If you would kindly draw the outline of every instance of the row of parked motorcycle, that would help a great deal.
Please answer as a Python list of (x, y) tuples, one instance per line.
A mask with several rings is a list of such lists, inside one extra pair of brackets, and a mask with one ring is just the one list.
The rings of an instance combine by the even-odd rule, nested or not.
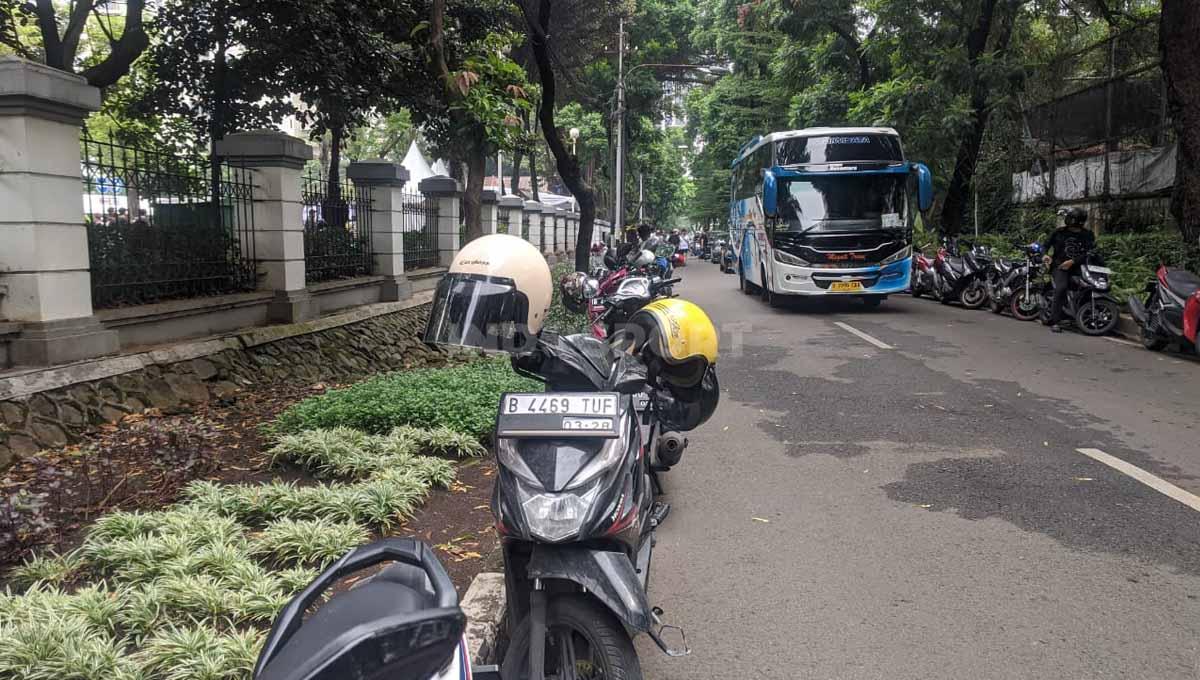
[[(914, 254), (911, 293), (916, 297), (924, 296), (945, 304), (958, 303), (969, 309), (988, 308), (996, 314), (1009, 313), (1014, 319), (1049, 321), (1054, 288), (1047, 271), (1041, 245), (1034, 243), (1021, 246), (1022, 259), (1010, 259), (994, 256), (991, 248), (975, 245), (961, 252), (954, 241), (945, 241), (932, 259), (920, 252)], [(1160, 350), (1173, 344), (1184, 350), (1198, 351), (1197, 332), (1200, 327), (1200, 277), (1187, 271), (1162, 265), (1145, 288), (1145, 297), (1130, 296), (1127, 303), (1131, 315), (1140, 328), (1141, 342), (1147, 349)], [(1070, 282), (1062, 314), (1085, 335), (1098, 336), (1113, 333), (1120, 320), (1121, 305), (1111, 292), (1113, 271), (1103, 265), (1102, 257), (1094, 252), (1087, 256)]]
[[(595, 271), (572, 273), (555, 282), (540, 252), (522, 239), (498, 233), (474, 240), (460, 251), (437, 290), (423, 340), (438, 346), (507, 347), (515, 371), (545, 384), (545, 391), (503, 395), (499, 401), (494, 443), (498, 465), (492, 507), (503, 550), (507, 625), (500, 666), (472, 667), (464, 635), (466, 622), (448, 573), (428, 546), (412, 539), (387, 539), (356, 549), (326, 570), (282, 611), (271, 630), (254, 671), (254, 680), (343, 680), (347, 678), (410, 678), (414, 680), (642, 680), (633, 636), (645, 633), (666, 655), (679, 656), (689, 652), (681, 630), (663, 623), (664, 611), (649, 604), (647, 587), (656, 530), (669, 513), (659, 476), (679, 462), (688, 441), (680, 434), (700, 425), (714, 412), (720, 393), (715, 377), (716, 331), (703, 311), (670, 292), (675, 284), (650, 243), (615, 254), (602, 253)], [(555, 285), (564, 304), (589, 316), (588, 332), (566, 335), (540, 328)], [(666, 340), (674, 332), (689, 338), (687, 358), (673, 355)], [(346, 591), (335, 585), (364, 570), (376, 570), (374, 575)], [(625, 344), (625, 323), (647, 340)]]

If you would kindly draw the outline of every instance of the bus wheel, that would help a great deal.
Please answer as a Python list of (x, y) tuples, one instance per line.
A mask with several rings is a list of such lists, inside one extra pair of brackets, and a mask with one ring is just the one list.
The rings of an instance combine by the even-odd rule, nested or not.
[(760, 296), (762, 301), (766, 303), (769, 307), (781, 307), (783, 300), (782, 296), (772, 291), (770, 287), (764, 267), (761, 271), (761, 279)]
[(739, 266), (738, 273), (739, 288), (745, 295), (752, 295), (754, 292), (751, 284), (746, 280), (744, 269)]

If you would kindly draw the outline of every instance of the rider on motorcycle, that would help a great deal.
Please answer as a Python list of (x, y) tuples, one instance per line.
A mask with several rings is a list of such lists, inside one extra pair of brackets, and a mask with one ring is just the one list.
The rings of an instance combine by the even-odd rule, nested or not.
[(1043, 259), (1044, 263), (1051, 266), (1053, 285), (1053, 297), (1049, 322), (1052, 332), (1058, 333), (1062, 331), (1061, 324), (1063, 309), (1069, 290), (1071, 277), (1078, 273), (1088, 254), (1095, 247), (1095, 235), (1085, 227), (1088, 216), (1087, 211), (1079, 207), (1073, 207), (1065, 213), (1063, 226), (1055, 230), (1042, 245), (1042, 249), (1046, 254)]
[(617, 249), (616, 258), (618, 262), (625, 262), (647, 248), (647, 243), (653, 235), (654, 231), (652, 226), (646, 222), (635, 225), (627, 225), (625, 229), (626, 241)]

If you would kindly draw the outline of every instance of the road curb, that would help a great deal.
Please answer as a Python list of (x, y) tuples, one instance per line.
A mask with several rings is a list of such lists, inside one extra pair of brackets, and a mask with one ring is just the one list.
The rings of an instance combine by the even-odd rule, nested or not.
[(1121, 313), (1117, 327), (1114, 332), (1118, 335), (1130, 340), (1136, 341), (1140, 341), (1140, 328), (1134, 319), (1129, 315)]
[(485, 572), (477, 575), (472, 582), (460, 604), (467, 620), (465, 635), (472, 664), (479, 665), (495, 663), (497, 636), (504, 612), (506, 603), (504, 577), (503, 573)]

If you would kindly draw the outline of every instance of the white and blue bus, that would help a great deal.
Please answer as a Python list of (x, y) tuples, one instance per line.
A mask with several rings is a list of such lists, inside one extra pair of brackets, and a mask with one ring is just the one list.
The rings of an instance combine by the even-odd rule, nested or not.
[(787, 296), (841, 294), (861, 297), (868, 305), (877, 305), (890, 294), (910, 288), (913, 225), (918, 211), (928, 211), (932, 201), (932, 177), (926, 165), (905, 161), (898, 132), (890, 128), (811, 128), (759, 136), (744, 145), (732, 165), (730, 225), (732, 241), (738, 255), (739, 286), (747, 293), (759, 292), (768, 303), (777, 303)]

